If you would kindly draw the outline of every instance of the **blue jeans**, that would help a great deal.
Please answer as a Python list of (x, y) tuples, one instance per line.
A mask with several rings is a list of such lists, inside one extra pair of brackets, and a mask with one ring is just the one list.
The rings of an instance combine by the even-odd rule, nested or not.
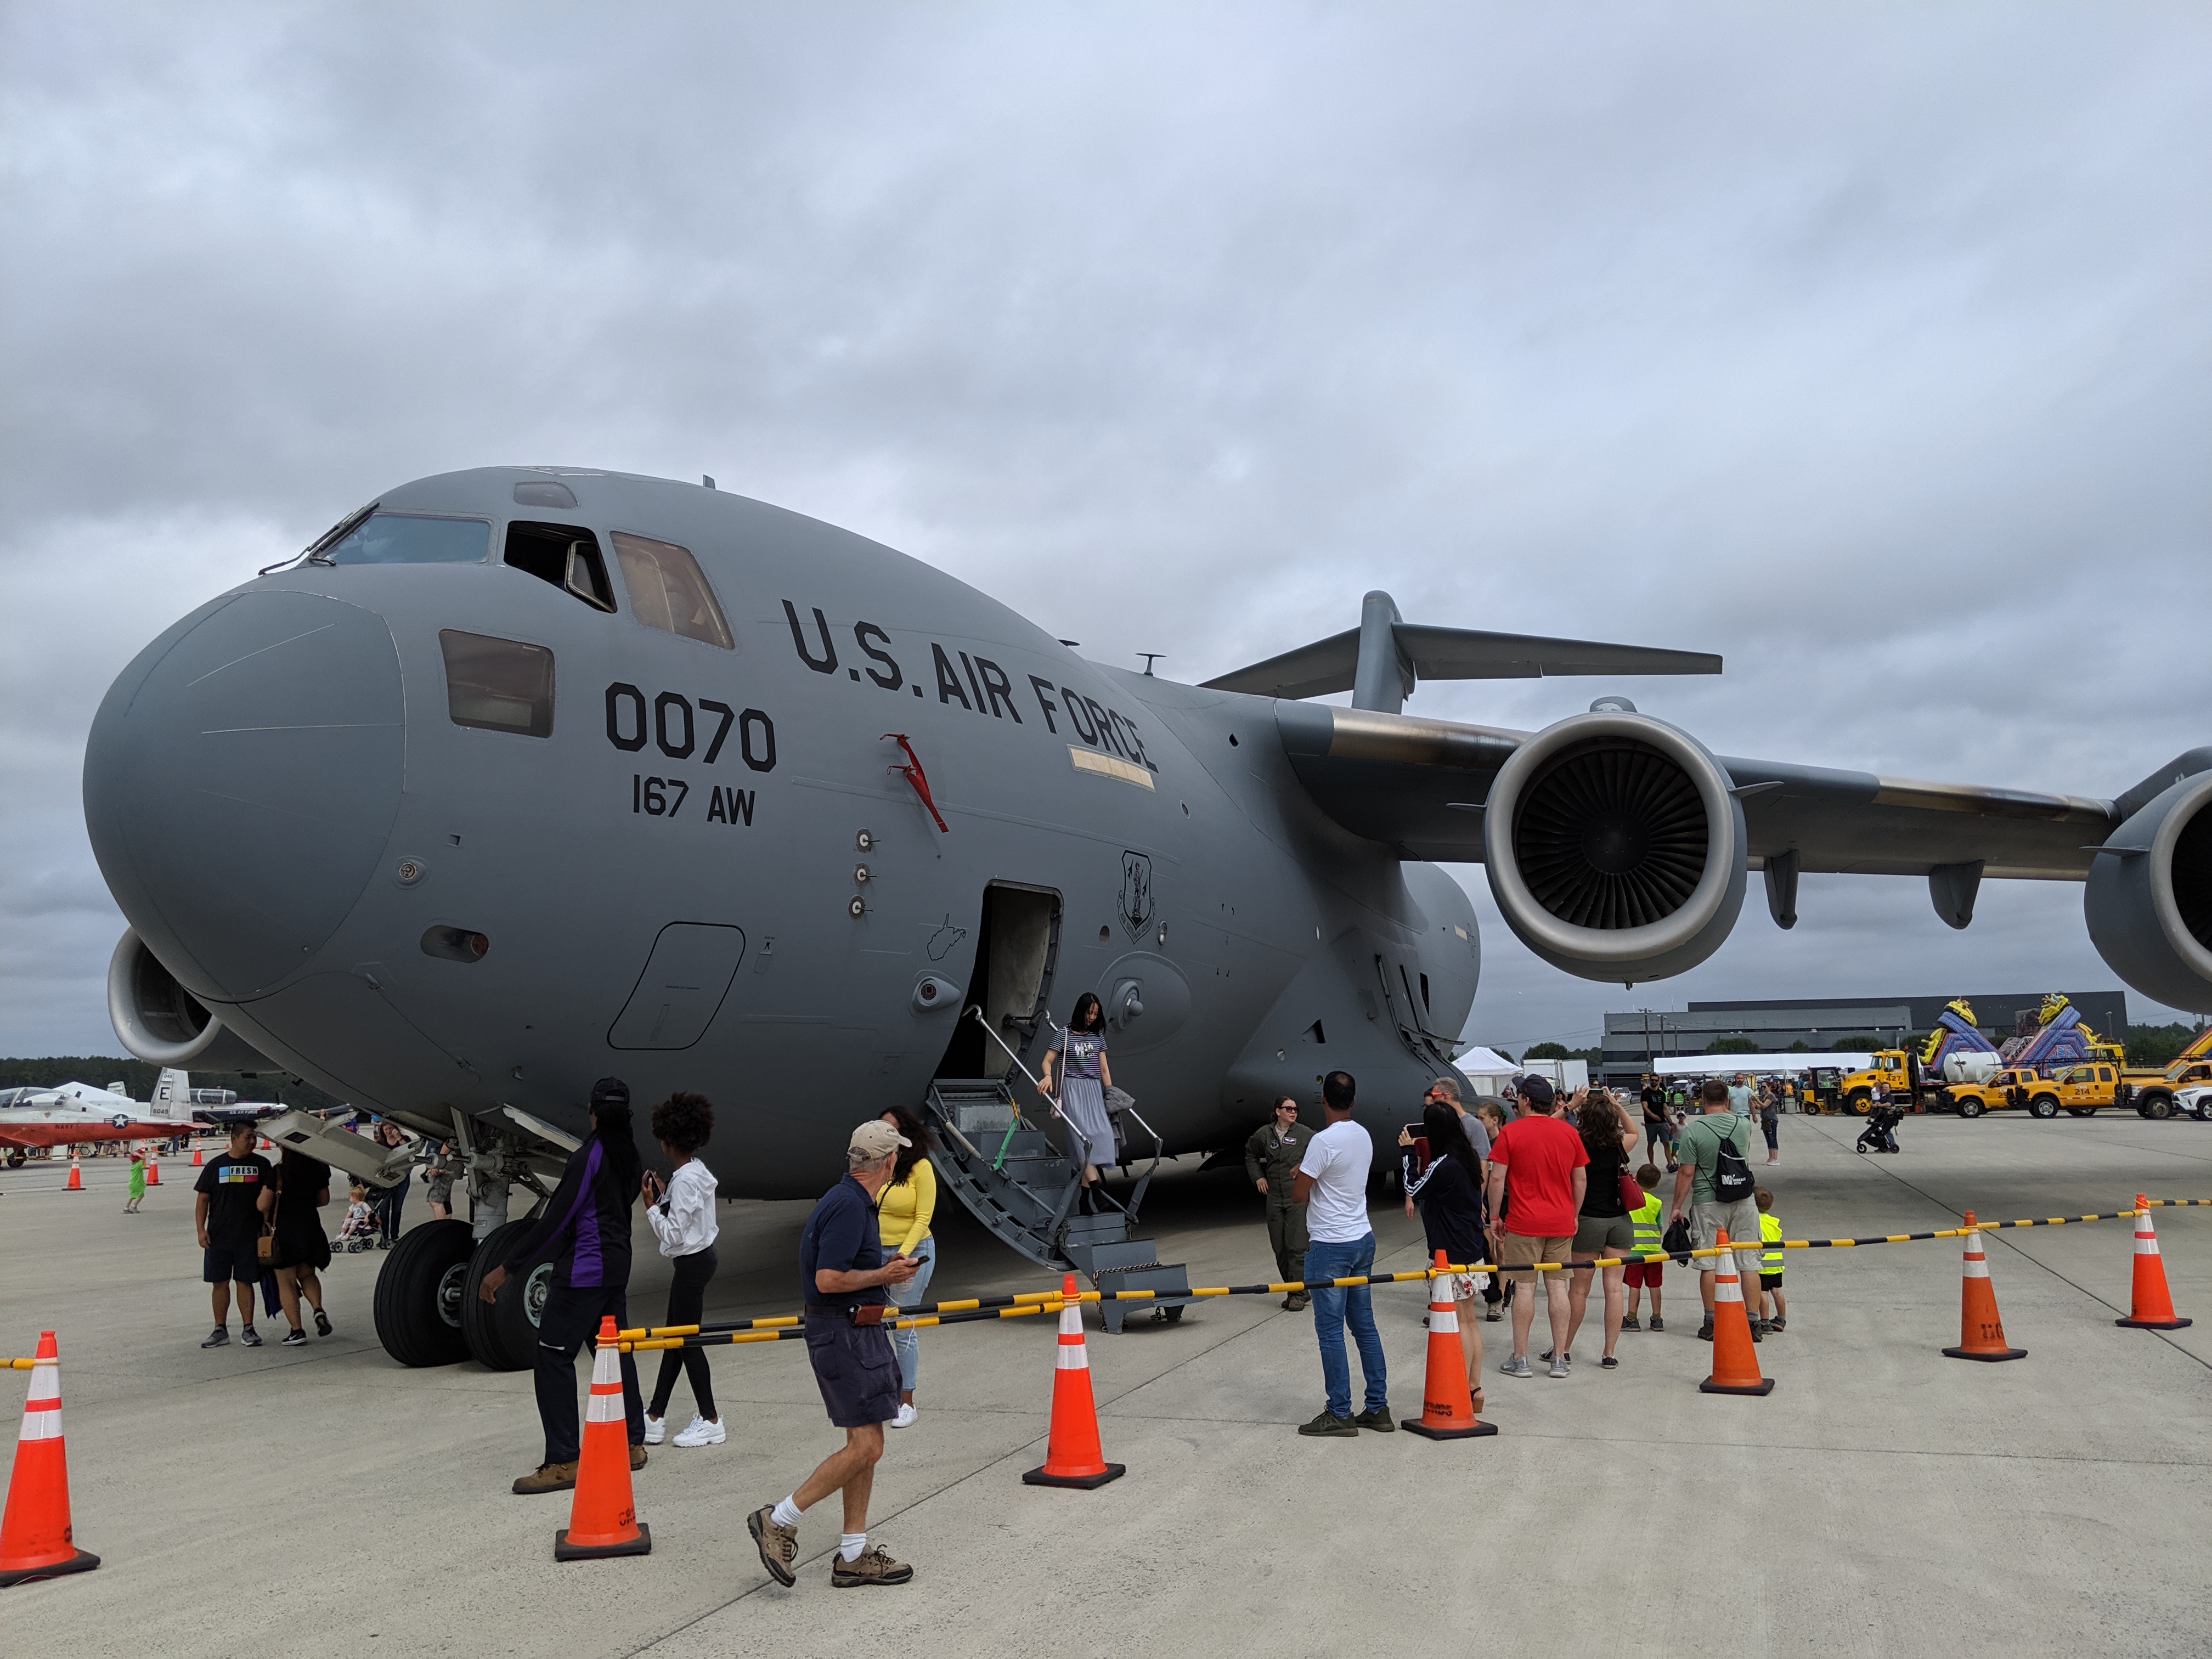
[[(1316, 1288), (1310, 1291), (1313, 1316), (1323, 1370), (1328, 1413), (1340, 1419), (1352, 1416), (1349, 1368), (1344, 1346), (1343, 1328), (1348, 1322), (1358, 1347), (1365, 1388), (1364, 1409), (1373, 1411), (1387, 1407), (1387, 1377), (1382, 1346), (1372, 1312), (1370, 1289)], [(1373, 1271), (1376, 1242), (1371, 1232), (1357, 1240), (1345, 1243), (1312, 1241), (1305, 1255), (1305, 1278), (1309, 1283), (1322, 1279), (1369, 1275)]]
[[(887, 1285), (886, 1293), (895, 1307), (911, 1308), (921, 1304), (933, 1273), (936, 1252), (933, 1235), (922, 1240), (913, 1254), (921, 1265), (913, 1279), (902, 1285)], [(910, 1393), (915, 1389), (919, 1358), (918, 1330), (911, 1328), (893, 1330), (890, 1334), (901, 1375), (901, 1390)]]

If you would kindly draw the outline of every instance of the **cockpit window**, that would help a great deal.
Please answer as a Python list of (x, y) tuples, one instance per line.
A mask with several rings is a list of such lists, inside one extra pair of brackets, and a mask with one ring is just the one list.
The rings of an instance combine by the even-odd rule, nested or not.
[(649, 626), (726, 649), (732, 649), (732, 639), (716, 598), (691, 553), (681, 546), (616, 531), (611, 538), (635, 619)]
[(508, 526), (502, 562), (531, 574), (600, 610), (611, 612), (616, 609), (599, 544), (592, 532), (572, 526), (517, 522)]
[(554, 709), (554, 656), (541, 646), (448, 629), (439, 635), (448, 686), (449, 718), (458, 726), (545, 738), (551, 734)]
[(377, 512), (323, 551), (319, 556), (338, 565), (484, 562), (489, 552), (490, 526), (482, 520), (412, 515)]

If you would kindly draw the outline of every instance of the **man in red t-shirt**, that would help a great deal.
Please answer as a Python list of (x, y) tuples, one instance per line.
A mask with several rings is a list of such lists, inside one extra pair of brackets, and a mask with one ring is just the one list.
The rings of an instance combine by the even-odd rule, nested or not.
[[(1511, 1298), (1512, 1352), (1500, 1369), (1507, 1376), (1526, 1378), (1533, 1375), (1526, 1353), (1534, 1307), (1529, 1278), (1534, 1263), (1568, 1261), (1585, 1188), (1588, 1155), (1579, 1133), (1558, 1115), (1559, 1105), (1553, 1085), (1542, 1077), (1521, 1079), (1518, 1091), (1527, 1114), (1507, 1124), (1492, 1140), (1488, 1192), (1491, 1213), (1500, 1217), (1498, 1258), (1504, 1276), (1520, 1279), (1522, 1291)], [(1570, 1317), (1568, 1279), (1564, 1270), (1543, 1273), (1553, 1339), (1550, 1376), (1567, 1376), (1566, 1333)], [(1578, 1105), (1586, 1091), (1577, 1090), (1573, 1101)]]

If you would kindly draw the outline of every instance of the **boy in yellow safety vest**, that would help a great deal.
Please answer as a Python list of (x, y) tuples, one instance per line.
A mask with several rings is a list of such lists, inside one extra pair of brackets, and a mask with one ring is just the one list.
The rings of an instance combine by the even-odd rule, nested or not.
[[(1636, 1170), (1637, 1179), (1646, 1196), (1643, 1206), (1631, 1212), (1633, 1237), (1632, 1249), (1637, 1253), (1658, 1252), (1663, 1248), (1662, 1218), (1663, 1201), (1657, 1190), (1662, 1176), (1656, 1165), (1647, 1163)], [(1643, 1289), (1650, 1289), (1652, 1316), (1650, 1328), (1656, 1333), (1663, 1331), (1661, 1285), (1664, 1260), (1632, 1262), (1623, 1274), (1629, 1298), (1621, 1329), (1639, 1331), (1638, 1309)]]
[(1765, 1187), (1755, 1187), (1753, 1196), (1759, 1215), (1762, 1242), (1768, 1246), (1763, 1255), (1759, 1280), (1757, 1328), (1763, 1334), (1779, 1334), (1786, 1328), (1786, 1303), (1782, 1289), (1784, 1252), (1778, 1247), (1784, 1237), (1782, 1224), (1771, 1211), (1774, 1195)]

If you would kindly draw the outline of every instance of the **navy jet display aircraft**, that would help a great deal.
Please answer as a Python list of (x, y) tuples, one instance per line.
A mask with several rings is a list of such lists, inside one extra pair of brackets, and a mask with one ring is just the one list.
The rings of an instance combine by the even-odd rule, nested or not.
[(459, 1149), (475, 1217), (411, 1230), (382, 1271), (375, 1305), (382, 1340), (402, 1361), (528, 1364), (540, 1275), (481, 1305), (473, 1282), (504, 1250), (513, 1187), (544, 1195), (599, 1075), (622, 1074), (641, 1103), (688, 1088), (718, 1103), (717, 1172), (735, 1196), (811, 1196), (833, 1171), (850, 1124), (895, 1101), (920, 1106), (937, 1132), (939, 1177), (1002, 1239), (1040, 1262), (1082, 1266), (1126, 1237), (1143, 1182), (1083, 1215), (1050, 1110), (1024, 1082), (1083, 991), (1104, 1001), (1125, 1165), (1232, 1146), (1282, 1093), (1310, 1099), (1327, 1070), (1352, 1071), (1385, 1132), (1450, 1060), (1475, 996), (1480, 955), (1470, 902), (1436, 861), (1480, 861), (1510, 927), (1565, 972), (1626, 984), (1684, 971), (1712, 954), (1735, 923), (1753, 869), (1786, 928), (1802, 871), (1922, 876), (1945, 924), (1966, 926), (1983, 878), (2084, 880), (2091, 937), (2121, 978), (2169, 1006), (2212, 1008), (2212, 749), (2194, 750), (2114, 799), (2045, 795), (1720, 757), (1617, 696), (1534, 733), (1407, 716), (1403, 702), (1420, 679), (1718, 672), (1717, 656), (1406, 624), (1385, 594), (1367, 595), (1358, 629), (1196, 686), (1099, 665), (963, 582), (854, 533), (711, 488), (579, 468), (467, 470), (410, 483), (347, 517), (302, 555), (195, 609), (143, 650), (109, 690), (88, 738), (83, 793), (92, 847), (130, 926), (111, 963), (110, 1011), (130, 1052), (165, 1066), (286, 1070)]

